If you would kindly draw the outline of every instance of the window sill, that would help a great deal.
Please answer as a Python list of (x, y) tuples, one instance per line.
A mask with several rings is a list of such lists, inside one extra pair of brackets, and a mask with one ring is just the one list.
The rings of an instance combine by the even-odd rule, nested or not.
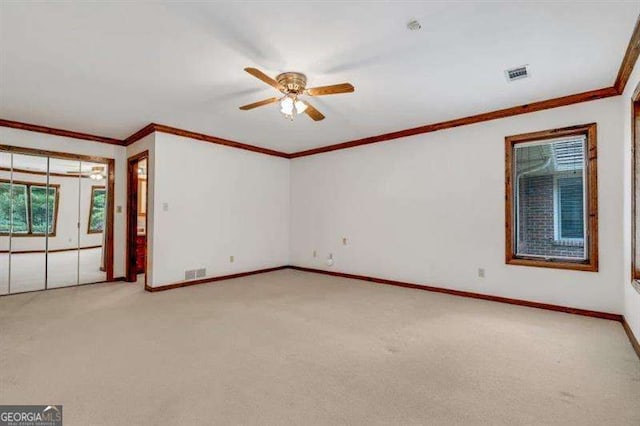
[(571, 270), (590, 272), (598, 272), (598, 265), (592, 261), (580, 262), (576, 262), (561, 260), (550, 260), (526, 258), (511, 257), (507, 257), (506, 264), (512, 265), (536, 267)]

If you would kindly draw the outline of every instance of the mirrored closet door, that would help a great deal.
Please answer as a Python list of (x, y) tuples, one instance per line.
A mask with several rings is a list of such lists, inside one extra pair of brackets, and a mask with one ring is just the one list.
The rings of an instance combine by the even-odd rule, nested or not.
[(50, 158), (50, 181), (56, 183), (54, 195), (56, 199), (52, 206), (55, 213), (51, 219), (51, 233), (49, 237), (47, 257), (47, 288), (55, 288), (78, 284), (79, 236), (78, 237), (79, 223), (78, 207), (80, 190), (80, 161), (55, 158)]
[(0, 295), (9, 293), (10, 257), (10, 241), (11, 221), (12, 212), (11, 203), (12, 155), (9, 153), (0, 151)]
[(2, 226), (2, 239), (8, 239), (8, 293), (41, 290), (45, 288), (46, 278), (46, 266), (47, 232), (49, 216), (46, 211), (51, 207), (46, 198), (46, 194), (49, 189), (48, 174), (48, 158), (34, 155), (16, 154), (9, 154), (8, 163), (3, 164), (0, 173), (0, 178), (2, 189), (1, 215), (4, 219)]
[(109, 162), (85, 161), (68, 156), (37, 155), (0, 149), (0, 295), (55, 288), (106, 281), (108, 267), (106, 263), (108, 193)]
[(81, 166), (86, 176), (80, 180), (80, 195), (78, 209), (80, 226), (78, 235), (80, 248), (79, 253), (79, 284), (93, 283), (106, 280), (105, 256), (107, 216), (108, 184), (107, 186), (108, 166), (103, 164), (88, 162), (82, 162)]

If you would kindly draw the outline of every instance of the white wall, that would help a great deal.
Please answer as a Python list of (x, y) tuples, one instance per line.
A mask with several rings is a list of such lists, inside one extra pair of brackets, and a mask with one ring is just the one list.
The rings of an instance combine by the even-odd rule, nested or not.
[(124, 209), (126, 205), (126, 171), (125, 148), (120, 146), (81, 140), (4, 127), (0, 127), (0, 144), (20, 147), (31, 148), (82, 155), (94, 156), (115, 159), (115, 206), (122, 206), (122, 213), (115, 212), (114, 217), (114, 277), (124, 276), (125, 236), (125, 222)]
[[(80, 213), (80, 247), (86, 247), (102, 245), (103, 233), (88, 233), (88, 225), (92, 186), (106, 186), (106, 180), (96, 181), (88, 179), (82, 179), (79, 184), (78, 177), (49, 176), (50, 185), (59, 185), (58, 212), (56, 219), (56, 235), (48, 237), (48, 246), (50, 250), (73, 248), (78, 248), (78, 213)], [(11, 246), (13, 251), (45, 250), (45, 237), (36, 237), (30, 236), (26, 237), (14, 236)], [(13, 180), (20, 181), (46, 184), (47, 176), (33, 174), (13, 172)], [(10, 180), (12, 174), (7, 171), (0, 171), (0, 179)], [(78, 212), (79, 192), (81, 206)]]
[(621, 98), (621, 112), (623, 119), (624, 143), (624, 157), (621, 167), (624, 171), (624, 218), (623, 222), (624, 248), (623, 266), (624, 277), (623, 281), (624, 297), (624, 308), (623, 313), (627, 321), (635, 334), (636, 338), (640, 339), (640, 291), (635, 289), (632, 284), (631, 269), (631, 243), (632, 239), (631, 228), (632, 215), (631, 202), (631, 190), (632, 174), (631, 169), (632, 159), (631, 150), (633, 145), (631, 128), (632, 124), (631, 117), (631, 99), (634, 91), (640, 82), (640, 66), (637, 62), (634, 70), (628, 82), (624, 92)]
[[(295, 159), (291, 166), (291, 258), (294, 265), (339, 271), (587, 309), (617, 313), (622, 312), (622, 233), (620, 224), (622, 217), (622, 123), (620, 97), (601, 100), (482, 123), (366, 146)], [(600, 272), (596, 273), (505, 265), (505, 229), (504, 136), (581, 124), (598, 123), (598, 156)], [(328, 268), (325, 261), (330, 252), (334, 255), (335, 265)], [(486, 278), (477, 277), (477, 268), (486, 268)], [(342, 237), (348, 238), (348, 246), (342, 246)], [(312, 258), (313, 249), (318, 251), (318, 258)]]
[[(183, 281), (185, 270), (207, 268), (207, 276), (217, 276), (285, 265), (289, 263), (289, 160), (162, 133), (155, 133), (154, 180), (154, 212), (152, 279), (149, 284), (155, 286)], [(233, 254), (235, 260), (232, 264), (229, 259)], [(168, 210), (162, 209), (165, 202)]]

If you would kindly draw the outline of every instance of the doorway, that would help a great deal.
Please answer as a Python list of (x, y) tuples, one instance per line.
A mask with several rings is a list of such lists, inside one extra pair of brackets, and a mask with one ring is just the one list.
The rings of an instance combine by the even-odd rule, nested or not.
[(148, 222), (147, 218), (148, 200), (148, 151), (144, 151), (128, 159), (128, 163), (127, 236), (127, 252), (126, 281), (131, 282), (138, 282), (143, 280), (145, 287), (147, 284), (147, 270), (148, 266), (147, 257), (147, 238)]
[(96, 157), (0, 145), (0, 295), (19, 293), (102, 282), (113, 280), (113, 222), (114, 160)]
[(640, 82), (633, 93), (632, 100), (631, 134), (632, 164), (631, 191), (632, 223), (631, 221), (632, 249), (632, 283), (640, 292), (640, 284), (637, 283), (640, 278)]

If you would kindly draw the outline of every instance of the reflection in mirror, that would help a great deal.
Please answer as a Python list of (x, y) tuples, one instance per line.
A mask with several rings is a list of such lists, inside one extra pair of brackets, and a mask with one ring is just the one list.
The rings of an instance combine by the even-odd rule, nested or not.
[(10, 190), (12, 154), (4, 151), (0, 151), (0, 294), (9, 294), (10, 257), (9, 253), (10, 247), (10, 239), (9, 234), (11, 218), (11, 207)]
[(108, 223), (106, 219), (108, 168), (106, 164), (63, 158), (48, 157), (0, 151), (0, 294), (16, 293), (105, 281), (107, 277), (104, 256)]
[(137, 223), (138, 236), (142, 236), (146, 235), (146, 219), (147, 197), (147, 159), (145, 158), (138, 161), (138, 191), (137, 210), (138, 214)]
[(108, 168), (106, 164), (98, 163), (82, 162), (82, 166), (85, 176), (80, 181), (80, 189), (79, 212), (80, 218), (79, 237), (80, 241), (79, 284), (91, 283), (106, 281), (106, 269), (104, 263), (104, 251), (107, 221), (106, 216), (107, 184)]
[(78, 284), (78, 249), (79, 245), (78, 232), (78, 201), (80, 196), (81, 164), (78, 160), (56, 158), (50, 157), (49, 163), (50, 171), (49, 178), (52, 201), (49, 211), (53, 211), (48, 222), (51, 233), (48, 242), (47, 265), (47, 288), (55, 288)]
[[(9, 288), (11, 293), (39, 290), (46, 288), (46, 253), (48, 236), (56, 232), (52, 226), (48, 226), (53, 213), (54, 202), (48, 182), (48, 158), (39, 156), (19, 154), (13, 153), (9, 160), (9, 168), (2, 164), (0, 170), (0, 176), (4, 189), (5, 200), (3, 210), (4, 223), (3, 235), (8, 235), (10, 248), (9, 258), (10, 266), (10, 277)], [(7, 157), (2, 157), (5, 162)]]
[(136, 210), (137, 214), (136, 241), (136, 263), (135, 267), (139, 282), (142, 278), (146, 283), (146, 276), (142, 277), (141, 274), (146, 274), (146, 266), (147, 260), (146, 256), (147, 248), (147, 195), (148, 173), (148, 161), (146, 157), (140, 159), (137, 163), (136, 178), (138, 187), (137, 191)]

